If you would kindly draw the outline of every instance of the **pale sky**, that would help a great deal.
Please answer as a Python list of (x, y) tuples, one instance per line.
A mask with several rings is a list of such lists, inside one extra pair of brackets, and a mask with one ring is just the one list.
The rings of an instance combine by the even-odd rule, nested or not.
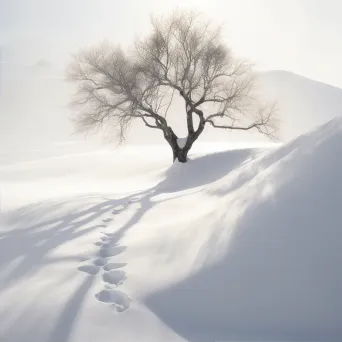
[(48, 59), (51, 63), (64, 65), (75, 48), (84, 46), (106, 38), (121, 44), (130, 44), (138, 34), (148, 33), (150, 13), (167, 13), (182, 6), (199, 9), (218, 24), (224, 24), (225, 40), (237, 55), (248, 59), (262, 70), (282, 69), (295, 72), (311, 78), (342, 87), (342, 22), (340, 18), (342, 11), (342, 2), (338, 0), (129, 0), (0, 0), (0, 44), (3, 48), (4, 65), (32, 65), (42, 59)]

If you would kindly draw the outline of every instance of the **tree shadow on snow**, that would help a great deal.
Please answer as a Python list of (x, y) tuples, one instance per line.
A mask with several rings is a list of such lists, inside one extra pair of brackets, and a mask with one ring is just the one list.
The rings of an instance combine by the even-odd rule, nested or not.
[[(113, 245), (119, 244), (119, 242), (129, 228), (139, 221), (140, 217), (147, 211), (152, 204), (148, 201), (148, 195), (152, 190), (147, 190), (128, 196), (116, 199), (109, 198), (105, 195), (80, 196), (69, 201), (58, 201), (34, 204), (11, 213), (2, 219), (6, 226), (11, 227), (0, 233), (0, 271), (0, 293), (20, 282), (25, 282), (36, 274), (42, 269), (60, 263), (81, 262), (88, 258), (82, 253), (78, 254), (74, 251), (62, 255), (53, 253), (59, 248), (93, 232), (102, 230), (106, 227), (105, 223), (95, 223), (104, 218), (101, 222), (112, 221), (114, 216), (113, 212), (118, 213), (125, 211), (134, 203), (139, 202), (142, 207), (131, 218), (128, 222), (121, 226), (111, 235), (110, 240)], [(64, 306), (49, 337), (49, 341), (53, 342), (68, 341), (74, 328), (78, 314), (82, 308), (83, 302), (94, 282), (95, 278), (84, 273), (85, 277), (70, 296), (65, 299)], [(15, 328), (17, 324), (15, 320), (8, 330), (7, 335), (15, 340), (23, 338), (28, 342), (36, 342), (42, 325), (34, 320), (28, 327)], [(90, 253), (99, 249), (94, 245), (90, 244)], [(0, 316), (0, 321), (4, 320), (8, 312), (2, 312)], [(79, 275), (77, 268), (75, 268), (75, 275)], [(28, 304), (33, 299), (28, 298)], [(21, 309), (16, 307), (16, 313)], [(41, 316), (39, 322), (45, 319)], [(25, 303), (21, 306), (25, 308)]]
[(167, 193), (176, 192), (207, 185), (216, 181), (225, 176), (239, 165), (255, 157), (257, 153), (255, 149), (242, 149), (240, 150), (234, 150), (215, 153), (191, 159), (185, 164), (175, 163), (167, 170), (165, 180), (158, 185), (158, 191)]
[[(138, 207), (129, 220), (112, 234), (110, 239), (113, 244), (120, 244), (120, 241), (130, 228), (139, 223), (140, 219), (157, 203), (151, 200), (154, 196), (164, 193), (176, 192), (206, 185), (220, 179), (249, 157), (253, 157), (252, 150), (235, 151), (223, 152), (195, 159), (184, 165), (174, 165), (165, 173), (165, 179), (152, 188), (119, 198), (110, 198), (106, 195), (97, 194), (77, 197), (70, 200), (45, 202), (34, 204), (7, 214), (3, 221), (10, 227), (15, 229), (0, 231), (0, 270), (7, 270), (0, 274), (0, 293), (14, 284), (34, 276), (41, 268), (56, 264), (84, 260), (84, 255), (73, 252), (63, 255), (54, 255), (54, 251), (64, 245), (102, 228), (104, 224), (94, 223), (104, 218), (112, 220), (113, 214), (122, 212), (130, 208), (133, 204)], [(93, 285), (94, 277), (86, 275), (84, 280), (70, 297), (66, 299), (64, 308), (50, 336), (50, 341), (55, 342), (61, 341), (67, 342), (70, 337), (85, 297)], [(34, 340), (35, 330), (24, 332)], [(39, 324), (32, 321), (31, 329), (36, 329)], [(26, 329), (22, 328), (21, 333)]]
[[(339, 134), (324, 140), (319, 136), (312, 142), (309, 137), (302, 137), (295, 143), (290, 144), (269, 154), (257, 164), (263, 169), (283, 160), (282, 167), (273, 173), (262, 186), (271, 180), (275, 192), (263, 197), (259, 191), (247, 205), (243, 214), (237, 222), (223, 255), (218, 261), (205, 267), (181, 281), (148, 296), (144, 300), (147, 307), (168, 326), (179, 335), (192, 342), (223, 341), (320, 341), (342, 341), (342, 299), (340, 292), (342, 285), (342, 276), (339, 270), (342, 260), (342, 225), (342, 183), (338, 181), (342, 173), (342, 164), (339, 157), (342, 152), (342, 140)], [(247, 183), (259, 174), (257, 169), (248, 172), (234, 185), (233, 189)], [(232, 190), (231, 184), (219, 188), (213, 195), (224, 196)], [(224, 237), (229, 224), (229, 220), (217, 223)], [(213, 250), (217, 247), (212, 244), (206, 247)]]

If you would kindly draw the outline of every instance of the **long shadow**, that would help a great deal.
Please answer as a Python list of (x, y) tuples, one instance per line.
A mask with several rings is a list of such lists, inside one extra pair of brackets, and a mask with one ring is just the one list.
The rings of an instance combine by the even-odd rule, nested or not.
[[(291, 162), (286, 161), (282, 166), (281, 171), (273, 173), (270, 181), (275, 182), (276, 192), (267, 198), (256, 197), (248, 205), (237, 225), (221, 260), (200, 270), (182, 281), (147, 297), (144, 302), (164, 323), (188, 341), (197, 342), (234, 340), (243, 341), (342, 341), (342, 299), (340, 292), (342, 285), (342, 276), (339, 270), (342, 260), (342, 227), (342, 182), (335, 182), (342, 175), (342, 164), (338, 157), (342, 152), (342, 139), (340, 134), (314, 144), (310, 144), (296, 152), (296, 144), (290, 147), (278, 150), (278, 155), (270, 155), (260, 163), (268, 166), (271, 158), (276, 162), (295, 151), (291, 156)], [(225, 230), (230, 228), (228, 220), (217, 223), (223, 237)], [(223, 189), (217, 195), (228, 194), (231, 188)], [(206, 247), (215, 251), (215, 243)]]
[[(102, 218), (110, 217), (115, 209), (120, 206), (121, 210), (125, 210), (136, 201), (137, 194), (117, 199), (107, 198), (103, 195), (85, 196), (72, 200), (82, 200), (82, 204), (74, 206), (72, 212), (68, 212), (74, 201), (55, 202), (43, 204), (39, 203), (19, 210), (13, 213), (9, 213), (3, 221), (13, 229), (0, 232), (0, 271), (0, 293), (19, 281), (28, 280), (44, 267), (57, 263), (69, 261), (82, 261), (84, 256), (75, 252), (62, 255), (53, 255), (56, 249), (91, 232), (104, 227), (106, 225), (94, 223)], [(82, 308), (83, 302), (94, 281), (94, 277), (85, 274), (85, 279), (78, 288), (69, 298), (65, 298), (65, 305), (48, 340), (53, 342), (68, 341), (74, 328), (77, 317)], [(117, 230), (113, 239), (118, 242), (124, 234), (131, 226), (128, 222)], [(23, 336), (25, 328), (29, 333), (30, 327), (22, 327), (17, 333)], [(146, 193), (142, 191), (138, 194), (143, 197)], [(132, 225), (138, 218), (131, 220)]]
[(189, 160), (186, 164), (181, 165), (177, 162), (169, 168), (163, 181), (158, 184), (157, 190), (161, 192), (176, 192), (207, 185), (220, 179), (226, 175), (248, 159), (256, 158), (257, 153), (255, 149), (243, 149), (239, 150), (235, 150), (219, 152)]
[[(14, 226), (16, 228), (0, 234), (0, 270), (11, 264), (12, 260), (20, 260), (5, 277), (0, 275), (1, 287), (3, 289), (15, 282), (28, 275), (32, 276), (43, 265), (70, 260), (81, 261), (83, 256), (76, 253), (59, 257), (50, 256), (54, 250), (66, 243), (68, 243), (104, 226), (105, 225), (92, 223), (102, 217), (110, 216), (117, 206), (122, 206), (124, 211), (133, 203), (136, 196), (143, 196), (148, 192), (142, 191), (140, 193), (117, 199), (108, 199), (102, 195), (81, 197), (82, 201), (93, 200), (98, 202), (100, 197), (101, 202), (90, 206), (86, 209), (76, 210), (80, 208), (76, 208), (74, 212), (67, 212), (56, 216), (54, 212), (64, 207), (68, 208), (71, 202), (55, 202), (51, 204), (42, 205), (41, 203), (24, 208), (9, 215), (6, 219), (6, 223), (10, 226)], [(127, 229), (138, 220), (141, 214), (140, 210), (138, 215), (130, 220), (131, 224), (127, 223), (116, 232), (116, 240), (119, 240), (124, 234)], [(46, 217), (54, 216), (54, 218), (43, 220), (39, 223), (35, 223), (31, 225), (26, 223), (39, 220), (39, 216)], [(142, 208), (147, 210), (149, 206), (142, 206)]]
[[(110, 217), (115, 209), (120, 206), (122, 211), (127, 210), (133, 204), (139, 204), (132, 217), (111, 236), (112, 243), (119, 244), (123, 237), (131, 227), (138, 223), (141, 219), (156, 203), (152, 198), (159, 194), (186, 190), (205, 185), (220, 179), (252, 155), (251, 149), (241, 151), (231, 151), (195, 159), (184, 165), (174, 165), (165, 175), (165, 179), (157, 185), (146, 190), (116, 199), (109, 198), (103, 195), (79, 196), (84, 203), (77, 206), (71, 211), (67, 211), (73, 201), (57, 201), (49, 203), (40, 203), (23, 208), (7, 215), (4, 221), (11, 227), (16, 227), (11, 231), (0, 232), (0, 271), (17, 260), (11, 270), (0, 275), (1, 291), (24, 278), (34, 275), (41, 267), (55, 263), (69, 261), (82, 261), (82, 256), (75, 253), (61, 256), (52, 256), (55, 249), (102, 227), (93, 222), (103, 217)], [(87, 276), (84, 282), (68, 301), (51, 335), (51, 341), (55, 342), (68, 340), (72, 332), (77, 314), (81, 310), (84, 297), (92, 286), (93, 277)], [(63, 327), (62, 332), (58, 331)], [(192, 177), (196, 173), (197, 177)]]
[(90, 289), (94, 281), (94, 277), (87, 277), (80, 286), (74, 293), (67, 301), (65, 306), (63, 310), (60, 315), (59, 319), (50, 335), (49, 342), (68, 342), (74, 328), (74, 325), (80, 312), (82, 308), (83, 301), (86, 295)]

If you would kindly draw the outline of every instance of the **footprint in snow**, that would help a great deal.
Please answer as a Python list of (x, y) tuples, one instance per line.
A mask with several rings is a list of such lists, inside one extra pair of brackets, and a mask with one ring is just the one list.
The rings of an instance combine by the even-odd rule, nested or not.
[(82, 255), (84, 256), (80, 256), (79, 261), (80, 262), (84, 262), (89, 260), (90, 258), (91, 260), (91, 255)]
[(116, 287), (111, 284), (107, 283), (104, 285), (104, 289), (108, 290), (112, 290)]
[(108, 260), (103, 258), (99, 258), (95, 260), (94, 261), (94, 265), (99, 266), (100, 266), (104, 267), (108, 262)]
[(104, 224), (105, 223), (109, 223), (113, 221), (113, 219), (109, 218), (107, 219), (103, 219)]
[(106, 258), (115, 256), (124, 252), (125, 251), (127, 247), (125, 246), (114, 246), (112, 247), (103, 247), (99, 250), (98, 255), (102, 258)]
[(108, 241), (109, 242), (104, 242), (98, 241), (100, 242), (96, 242), (95, 245), (101, 247), (105, 248), (114, 247), (116, 244), (116, 242)]
[(119, 312), (123, 312), (129, 308), (131, 304), (131, 298), (124, 293), (124, 292), (113, 289), (105, 289), (95, 295), (98, 301), (105, 303), (107, 303), (112, 304), (116, 311)]
[(101, 245), (103, 248), (118, 247), (117, 241), (114, 240), (113, 242), (113, 239), (109, 239), (104, 242), (101, 241)]
[(126, 266), (128, 264), (126, 263), (106, 263), (103, 268), (105, 271), (109, 271), (121, 268)]
[(107, 283), (111, 284), (117, 287), (118, 286), (122, 284), (126, 278), (126, 274), (124, 271), (120, 270), (110, 270), (112, 271), (108, 271), (103, 274), (103, 281)]
[(99, 271), (99, 266), (93, 265), (84, 265), (79, 267), (78, 266), (78, 270), (89, 274), (92, 275), (96, 275)]
[(119, 214), (123, 209), (124, 211), (125, 207), (124, 205), (120, 205), (116, 207), (112, 212), (112, 214)]

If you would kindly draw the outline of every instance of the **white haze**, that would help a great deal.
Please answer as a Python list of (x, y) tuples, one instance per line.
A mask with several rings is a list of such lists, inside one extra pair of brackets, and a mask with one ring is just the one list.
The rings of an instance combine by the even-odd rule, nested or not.
[[(341, 253), (342, 149), (342, 69), (338, 67), (342, 58), (342, 46), (340, 40), (342, 3), (337, 0), (168, 0), (0, 0), (0, 342), (115, 342), (304, 341), (342, 341)], [(239, 134), (209, 128), (193, 147), (188, 164), (171, 163), (171, 151), (159, 133), (145, 127), (139, 122), (133, 124), (125, 147), (115, 150), (114, 132), (88, 138), (74, 134), (68, 106), (74, 87), (65, 81), (65, 68), (72, 52), (105, 38), (127, 46), (135, 36), (148, 32), (149, 12), (166, 13), (177, 7), (196, 7), (225, 28), (224, 38), (237, 54), (255, 62), (258, 71), (257, 84), (262, 99), (277, 102), (280, 118), (280, 137), (285, 143), (270, 147), (270, 141), (254, 132)], [(176, 101), (170, 111), (171, 122), (183, 143), (185, 134), (183, 103)]]
[[(71, 120), (71, 112), (68, 105), (74, 90), (73, 86), (65, 80), (62, 70), (55, 67), (45, 60), (40, 60), (34, 65), (19, 68), (7, 68), (2, 75), (2, 88), (0, 100), (0, 152), (28, 149), (40, 149), (56, 144), (84, 141), (103, 145), (107, 147), (117, 147), (114, 130), (103, 132), (95, 136), (86, 137), (75, 133), (75, 128)], [(279, 136), (282, 141), (287, 141), (342, 113), (342, 90), (337, 88), (290, 73), (278, 71), (259, 74), (257, 85), (261, 93), (270, 102), (276, 101), (281, 122), (279, 124), (280, 129)], [(254, 132), (236, 133), (229, 131), (215, 129), (208, 127), (199, 141), (205, 141), (228, 142), (254, 142), (264, 143), (270, 141)], [(127, 139), (127, 144), (164, 144), (163, 136), (158, 132), (147, 128), (139, 122), (134, 122)], [(180, 138), (186, 135), (183, 103), (176, 97), (175, 103), (171, 106), (169, 115), (170, 121)]]
[[(72, 134), (74, 130), (69, 119), (71, 114), (67, 106), (72, 92), (71, 86), (64, 81), (66, 67), (72, 55), (78, 48), (91, 45), (103, 39), (108, 39), (124, 46), (131, 44), (135, 38), (148, 32), (150, 13), (165, 14), (176, 8), (194, 8), (203, 12), (217, 24), (224, 27), (224, 38), (237, 55), (256, 63), (257, 70), (266, 69), (290, 70), (313, 79), (336, 85), (342, 85), (342, 73), (334, 67), (342, 58), (342, 48), (336, 32), (342, 29), (337, 14), (341, 9), (341, 2), (329, 0), (323, 8), (321, 1), (296, 0), (282, 1), (261, 0), (257, 2), (250, 0), (238, 0), (188, 1), (172, 0), (165, 2), (154, 0), (140, 1), (78, 0), (72, 1), (18, 0), (8, 1), (0, 0), (0, 146), (0, 151), (25, 148), (40, 148), (46, 144), (76, 141), (84, 138)], [(285, 141), (306, 131), (339, 113), (340, 103), (340, 90), (302, 79), (294, 75), (273, 73), (262, 77), (262, 87), (272, 100), (277, 100), (282, 122), (280, 137)], [(143, 129), (141, 124), (135, 123), (128, 140), (129, 143), (148, 144), (163, 143), (158, 132)], [(256, 134), (236, 134), (208, 130), (200, 140), (239, 141), (267, 141)], [(185, 136), (185, 128), (181, 118), (183, 106), (180, 102), (171, 108), (174, 116), (173, 123), (179, 136)], [(311, 103), (312, 88), (319, 88), (320, 96)], [(326, 105), (333, 97), (330, 107), (336, 108), (332, 111)], [(107, 135), (108, 140), (115, 146), (111, 135)], [(102, 140), (100, 136), (92, 140)]]

